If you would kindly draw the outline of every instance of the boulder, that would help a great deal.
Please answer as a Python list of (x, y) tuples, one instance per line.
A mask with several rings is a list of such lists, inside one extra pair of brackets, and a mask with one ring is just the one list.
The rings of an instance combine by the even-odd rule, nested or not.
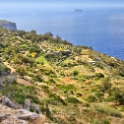
[(27, 111), (29, 110), (21, 109), (15, 110), (12, 108), (10, 108), (2, 104), (0, 104), (0, 123), (3, 124), (28, 124), (27, 122), (29, 121), (30, 123), (30, 120), (39, 120), (39, 117), (43, 122), (44, 120), (44, 116), (41, 114), (37, 114), (33, 112)]
[(39, 115), (33, 112), (29, 112), (28, 110), (22, 109), (18, 109), (20, 110), (15, 110), (15, 116), (19, 119), (26, 120), (31, 119), (35, 119), (39, 117)]
[(38, 113), (41, 113), (40, 107), (36, 104), (34, 103), (31, 104), (31, 108), (34, 112)]
[(2, 96), (1, 95), (0, 100), (2, 104), (12, 108), (14, 108), (14, 103), (8, 98), (4, 96)]
[(29, 99), (25, 99), (24, 104), (24, 109), (29, 110), (30, 110), (31, 104), (30, 100)]

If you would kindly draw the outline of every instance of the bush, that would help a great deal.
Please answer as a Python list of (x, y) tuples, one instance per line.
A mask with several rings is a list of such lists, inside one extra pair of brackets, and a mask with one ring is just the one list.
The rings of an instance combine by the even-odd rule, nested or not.
[(113, 90), (112, 88), (109, 94), (110, 95), (109, 99), (110, 97), (112, 101), (113, 99), (116, 103), (117, 105), (119, 102), (120, 105), (124, 105), (124, 96), (123, 98), (124, 94), (124, 91), (122, 91), (118, 88), (114, 87)]
[(112, 85), (109, 78), (107, 77), (108, 78), (104, 78), (102, 82), (102, 90), (105, 91), (110, 89)]
[(102, 101), (102, 100), (104, 97), (104, 92), (100, 91), (97, 91), (95, 94), (95, 96), (100, 100), (98, 101)]
[(67, 97), (66, 101), (70, 103), (81, 103), (77, 98), (73, 97)]
[(93, 95), (89, 95), (87, 99), (88, 102), (96, 102), (97, 100), (97, 98)]
[(104, 75), (101, 73), (97, 73), (94, 75), (98, 78), (104, 78)]
[(41, 86), (44, 90), (45, 92), (49, 93), (49, 87), (46, 85), (41, 85)]
[(62, 96), (57, 95), (53, 93), (49, 93), (48, 96), (48, 100), (47, 98), (45, 102), (55, 105), (62, 104), (62, 105), (66, 105), (65, 99), (64, 101), (61, 97)]
[(4, 89), (2, 90), (2, 94), (3, 94), (8, 97), (8, 93), (10, 97), (11, 96), (13, 100), (14, 101), (20, 104), (23, 104), (24, 102), (25, 95), (22, 91), (22, 90), (18, 85), (17, 83), (16, 85), (16, 81), (15, 83), (10, 85)]
[(82, 95), (82, 93), (77, 93), (76, 95), (77, 97), (81, 97)]
[(39, 76), (41, 75), (35, 74), (37, 75), (33, 77), (34, 80), (40, 82), (42, 82), (44, 80), (43, 77)]
[(76, 89), (73, 85), (69, 84), (70, 85), (67, 85), (63, 86), (65, 85), (61, 86), (57, 86), (64, 92), (75, 91)]
[(41, 102), (38, 97), (31, 95), (27, 95), (27, 98), (31, 100), (31, 102), (37, 104), (41, 104)]
[(77, 76), (79, 72), (76, 70), (74, 70), (72, 74), (74, 75), (72, 76)]
[(102, 112), (112, 116), (119, 117), (121, 117), (121, 113), (116, 109), (109, 106), (105, 104), (99, 103), (95, 104), (94, 103), (94, 107), (96, 111)]
[(18, 67), (16, 71), (22, 76), (25, 76), (27, 73), (24, 67)]

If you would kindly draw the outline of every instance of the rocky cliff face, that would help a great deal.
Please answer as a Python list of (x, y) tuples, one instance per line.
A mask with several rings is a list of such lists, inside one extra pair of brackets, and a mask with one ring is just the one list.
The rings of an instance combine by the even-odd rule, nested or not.
[(36, 114), (35, 112), (31, 112), (27, 110), (23, 109), (16, 109), (12, 108), (11, 104), (12, 105), (14, 105), (7, 97), (1, 96), (0, 97), (0, 123), (3, 124), (11, 124), (9, 123), (14, 124), (44, 124), (46, 119), (45, 120), (45, 116), (40, 113), (41, 114)]
[(10, 30), (17, 31), (16, 23), (11, 22), (4, 20), (0, 20), (0, 26), (1, 26), (6, 29)]

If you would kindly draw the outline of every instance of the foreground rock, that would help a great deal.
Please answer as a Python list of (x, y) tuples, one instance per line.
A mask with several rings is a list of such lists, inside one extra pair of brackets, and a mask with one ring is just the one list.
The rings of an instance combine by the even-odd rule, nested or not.
[(37, 114), (33, 112), (27, 111), (29, 110), (21, 109), (15, 110), (6, 106), (2, 104), (0, 104), (0, 123), (3, 124), (26, 124), (30, 123), (35, 120), (35, 122), (38, 122), (36, 121), (40, 119), (42, 120), (41, 123), (34, 123), (37, 124), (44, 124), (45, 122), (44, 116), (41, 114)]

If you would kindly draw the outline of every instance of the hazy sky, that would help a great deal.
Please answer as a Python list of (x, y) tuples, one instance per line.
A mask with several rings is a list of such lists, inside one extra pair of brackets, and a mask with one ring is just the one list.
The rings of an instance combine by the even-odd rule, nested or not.
[(53, 9), (55, 8), (59, 8), (60, 10), (60, 8), (64, 10), (63, 8), (69, 9), (71, 8), (75, 9), (76, 8), (82, 9), (89, 8), (114, 8), (112, 7), (120, 8), (124, 8), (124, 0), (0, 0), (0, 11), (8, 11), (13, 9), (14, 10), (19, 10), (19, 9), (23, 11), (23, 9), (30, 9), (34, 8), (36, 9), (41, 8), (45, 8), (49, 9), (53, 8)]
[(50, 5), (48, 4), (55, 5), (71, 5), (69, 6), (74, 5), (79, 5), (83, 4), (89, 6), (87, 5), (92, 6), (97, 5), (97, 6), (101, 5), (102, 6), (104, 5), (109, 6), (113, 6), (111, 5), (116, 6), (122, 5), (120, 6), (124, 5), (124, 0), (19, 0), (21, 1), (17, 0), (0, 0), (0, 4), (9, 5), (14, 4), (12, 5), (17, 4), (15, 5), (19, 4), (18, 5), (28, 4), (32, 5), (30, 4), (34, 5), (39, 4)]

